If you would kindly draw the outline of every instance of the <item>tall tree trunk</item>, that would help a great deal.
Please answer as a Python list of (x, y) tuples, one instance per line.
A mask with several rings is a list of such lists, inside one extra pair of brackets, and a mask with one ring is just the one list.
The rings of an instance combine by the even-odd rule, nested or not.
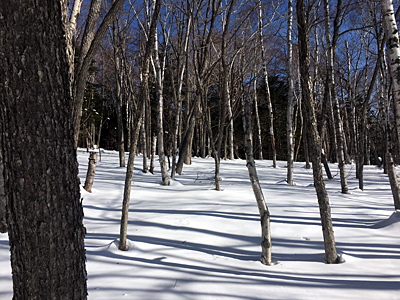
[[(379, 111), (381, 115), (382, 131), (384, 136), (385, 142), (385, 157), (384, 161), (385, 165), (384, 168), (387, 172), (388, 175), (394, 202), (394, 206), (396, 210), (400, 209), (400, 190), (395, 167), (392, 156), (393, 148), (391, 137), (391, 128), (389, 122), (388, 114), (389, 110), (389, 103), (387, 85), (387, 66), (385, 53), (386, 52), (382, 51), (380, 74), (381, 74), (380, 81), (380, 92)], [(382, 6), (382, 10), (385, 8)], [(385, 37), (383, 37), (383, 42)]]
[[(176, 90), (174, 83), (173, 85), (174, 97), (176, 100), (175, 104), (176, 108), (175, 124), (174, 128), (173, 143), (173, 154), (172, 163), (171, 178), (175, 180), (176, 166), (176, 160), (178, 144), (179, 130), (181, 126), (182, 106), (182, 88), (184, 80), (184, 75), (186, 71), (187, 84), (189, 80), (189, 71), (186, 67), (189, 58), (188, 53), (188, 46), (190, 34), (190, 30), (192, 22), (192, 17), (191, 13), (187, 18), (186, 29), (184, 44), (181, 56), (185, 55), (185, 59), (184, 63), (178, 60), (179, 67), (178, 68), (178, 81)], [(187, 85), (186, 90), (187, 94), (189, 94)]]
[(113, 37), (114, 57), (114, 61), (116, 80), (116, 106), (117, 124), (117, 128), (118, 132), (117, 139), (119, 155), (119, 159), (120, 167), (125, 167), (125, 152), (124, 133), (124, 129), (122, 113), (122, 71), (120, 65), (120, 50), (121, 45), (118, 37), (119, 33), (118, 26), (117, 22), (115, 21), (112, 26), (113, 30)]
[[(136, 153), (137, 142), (142, 121), (143, 111), (139, 110), (135, 129), (129, 155), (124, 190), (122, 213), (121, 220), (120, 233), (119, 250), (126, 251), (127, 231), (129, 207), (131, 187), (134, 167), (134, 161)], [(143, 76), (142, 79), (140, 93), (141, 99), (148, 99), (149, 95), (148, 94), (149, 90), (148, 85), (149, 70), (150, 60), (154, 47), (157, 22), (160, 13), (162, 1), (160, 0), (156, 0), (149, 30), (145, 53), (142, 63)]]
[(262, 239), (261, 246), (262, 249), (261, 262), (266, 265), (271, 265), (271, 250), (272, 246), (271, 241), (270, 214), (267, 206), (265, 202), (264, 196), (259, 182), (254, 159), (253, 154), (252, 135), (251, 112), (250, 100), (249, 97), (242, 97), (243, 113), (243, 124), (245, 135), (245, 144), (246, 164), (248, 171), (254, 195), (255, 196), (259, 211), (261, 224), (261, 235)]
[(292, 40), (292, 29), (293, 11), (293, 7), (292, 0), (288, 0), (288, 11), (287, 34), (287, 66), (288, 88), (287, 118), (286, 128), (287, 136), (287, 182), (289, 185), (293, 185), (293, 167), (294, 157), (293, 124), (294, 96), (293, 70)]
[[(345, 169), (344, 145), (343, 124), (341, 118), (339, 104), (337, 97), (333, 68), (334, 64), (334, 51), (331, 40), (330, 33), (330, 23), (329, 4), (329, 0), (324, 0), (325, 16), (325, 37), (327, 45), (327, 81), (328, 91), (327, 93), (329, 101), (331, 102), (333, 107), (335, 130), (336, 134), (337, 150), (338, 161), (340, 173), (341, 187), (341, 193), (348, 194), (347, 177)], [(337, 16), (340, 16), (341, 12), (341, 0), (339, 0), (337, 7)]]
[(338, 262), (338, 256), (336, 250), (329, 201), (324, 182), (321, 165), (321, 140), (318, 131), (313, 98), (311, 88), (310, 59), (309, 28), (308, 19), (306, 13), (304, 0), (297, 0), (296, 5), (298, 24), (299, 48), (299, 61), (300, 69), (304, 111), (306, 112), (305, 117), (307, 128), (310, 134), (310, 146), (313, 169), (314, 186), (316, 190), (320, 211), (321, 221), (324, 240), (326, 260), (328, 264)]
[[(65, 1), (31, 1), (1, 3), (0, 42), (0, 72), (2, 79), (0, 85), (0, 111), (3, 130), (1, 147), (4, 161), (5, 194), (7, 195), (7, 220), (13, 284), (13, 299), (86, 299), (87, 295), (84, 240), (83, 211), (80, 196), (77, 162), (71, 120), (71, 106), (69, 70), (66, 48), (65, 32), (63, 27), (61, 12), (67, 10)], [(22, 56), (21, 49), (25, 49)]]
[(399, 61), (400, 53), (400, 44), (398, 30), (394, 13), (392, 0), (381, 0), (381, 4), (383, 19), (384, 26), (387, 40), (386, 39), (389, 64), (392, 89), (392, 95), (395, 108), (395, 120), (397, 136), (397, 139), (400, 143), (400, 59)]
[(269, 86), (268, 79), (267, 64), (265, 51), (264, 46), (263, 31), (262, 8), (261, 4), (261, 0), (258, 0), (258, 7), (259, 11), (258, 20), (258, 26), (259, 36), (261, 51), (263, 70), (263, 74), (266, 96), (266, 101), (268, 106), (269, 116), (269, 133), (271, 141), (273, 158), (273, 167), (276, 168), (276, 155), (275, 140), (273, 122), (273, 112)]
[[(165, 56), (164, 58), (164, 62), (161, 66), (158, 49), (158, 45), (157, 30), (155, 36), (154, 53), (154, 57), (156, 85), (157, 109), (157, 124), (158, 146), (158, 150), (159, 160), (161, 171), (162, 181), (162, 185), (169, 185), (168, 168), (166, 163), (164, 145), (164, 140), (163, 117), (163, 99), (163, 87), (165, 64)], [(168, 42), (164, 40), (164, 44)]]
[(119, 12), (126, 0), (116, 0), (112, 5), (112, 6), (103, 19), (96, 32), (94, 31), (98, 24), (98, 19), (100, 11), (101, 0), (91, 0), (91, 6), (86, 24), (79, 58), (77, 64), (74, 69), (73, 101), (71, 103), (73, 110), (72, 115), (74, 127), (74, 134), (75, 148), (78, 144), (80, 124), (82, 113), (82, 106), (84, 98), (84, 93), (89, 72), (90, 67), (98, 49), (108, 28)]

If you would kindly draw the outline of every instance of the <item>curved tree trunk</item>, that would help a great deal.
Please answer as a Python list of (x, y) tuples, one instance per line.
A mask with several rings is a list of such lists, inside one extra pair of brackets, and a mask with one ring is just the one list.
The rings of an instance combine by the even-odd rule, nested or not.
[(309, 28), (308, 19), (306, 15), (304, 0), (297, 0), (296, 5), (298, 24), (299, 48), (299, 59), (304, 109), (306, 113), (305, 118), (310, 137), (309, 139), (313, 169), (314, 185), (316, 190), (320, 212), (321, 222), (324, 240), (326, 260), (329, 264), (338, 262), (338, 256), (336, 250), (333, 228), (328, 197), (323, 179), (321, 164), (321, 139), (318, 132), (313, 98), (311, 88), (310, 59)]
[(271, 239), (270, 218), (270, 214), (264, 198), (260, 184), (258, 178), (257, 172), (253, 155), (252, 135), (251, 112), (250, 100), (249, 97), (242, 97), (243, 113), (243, 124), (245, 135), (245, 144), (246, 164), (248, 171), (254, 195), (255, 196), (259, 211), (261, 224), (261, 235), (262, 239), (261, 246), (262, 249), (261, 262), (266, 265), (271, 265), (271, 246), (272, 248)]
[[(70, 102), (73, 108), (72, 114), (74, 130), (74, 134), (75, 148), (78, 144), (80, 125), (82, 114), (82, 106), (84, 98), (84, 94), (86, 83), (89, 73), (89, 69), (106, 32), (125, 2), (125, 0), (117, 0), (114, 2), (95, 33), (94, 30), (97, 27), (101, 1), (97, 0), (91, 2), (91, 7), (89, 13), (88, 20), (86, 24), (80, 55), (78, 62), (74, 69), (73, 101)], [(89, 18), (93, 18), (89, 24)], [(91, 12), (93, 8), (93, 16)]]
[[(119, 250), (126, 251), (127, 231), (129, 207), (131, 187), (134, 167), (134, 161), (136, 153), (137, 143), (138, 138), (142, 121), (143, 113), (141, 109), (138, 112), (138, 116), (131, 146), (129, 156), (124, 188), (123, 205), (122, 210), (120, 231)], [(146, 48), (143, 60), (143, 75), (141, 84), (140, 97), (145, 102), (148, 97), (148, 83), (150, 59), (154, 46), (157, 22), (160, 13), (162, 1), (160, 0), (156, 0), (155, 6), (151, 20), (151, 24), (149, 30), (148, 39), (146, 43)]]

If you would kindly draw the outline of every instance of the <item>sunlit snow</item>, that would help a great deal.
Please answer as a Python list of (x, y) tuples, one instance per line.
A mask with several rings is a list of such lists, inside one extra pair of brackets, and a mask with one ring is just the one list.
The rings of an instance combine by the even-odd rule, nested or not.
[[(304, 169), (304, 163), (295, 163), (294, 175), (295, 187), (285, 184), (286, 162), (278, 160), (278, 169), (273, 169), (271, 161), (257, 161), (257, 171), (271, 215), (273, 266), (265, 266), (260, 263), (260, 223), (257, 207), (248, 177), (245, 160), (221, 161), (221, 193), (214, 190), (213, 179), (214, 159), (193, 158), (191, 166), (185, 165), (181, 176), (177, 175), (170, 186), (162, 186), (159, 166), (157, 161), (155, 175), (141, 173), (142, 156), (136, 157), (131, 196), (128, 232), (128, 251), (118, 251), (119, 228), (126, 168), (119, 168), (118, 152), (106, 151), (102, 154), (102, 161), (98, 162), (92, 195), (82, 189), (85, 218), (84, 223), (87, 229), (86, 242), (89, 299), (115, 300), (120, 299), (156, 300), (167, 299), (227, 299), (231, 300), (252, 299), (400, 299), (400, 211), (395, 212), (387, 176), (377, 166), (365, 166), (364, 191), (359, 190), (355, 174), (355, 166), (346, 165), (350, 195), (340, 194), (340, 183), (337, 165), (330, 164), (334, 179), (326, 182), (330, 200), (337, 248), (346, 263), (330, 265), (324, 263), (324, 249), (317, 200), (312, 181), (312, 171)], [(0, 299), (12, 299), (12, 287), (7, 234), (0, 234)], [(79, 149), (80, 175), (83, 184), (87, 169), (88, 153)]]

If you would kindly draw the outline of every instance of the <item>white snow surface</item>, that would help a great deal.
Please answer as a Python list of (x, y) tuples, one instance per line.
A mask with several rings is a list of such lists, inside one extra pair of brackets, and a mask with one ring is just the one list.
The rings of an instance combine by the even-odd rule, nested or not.
[[(324, 248), (317, 200), (313, 183), (311, 170), (306, 170), (303, 163), (294, 163), (294, 187), (286, 184), (286, 162), (278, 160), (278, 169), (273, 169), (269, 160), (256, 162), (258, 175), (271, 216), (273, 266), (265, 266), (260, 263), (260, 219), (244, 160), (221, 161), (221, 191), (215, 191), (213, 184), (214, 159), (192, 158), (192, 165), (184, 165), (183, 175), (177, 175), (170, 186), (162, 186), (158, 160), (154, 175), (142, 173), (142, 156), (136, 157), (131, 195), (128, 230), (128, 251), (118, 251), (118, 244), (122, 202), (126, 168), (119, 168), (117, 151), (102, 151), (102, 161), (98, 162), (92, 195), (81, 189), (84, 209), (84, 224), (87, 230), (85, 241), (86, 245), (89, 299), (103, 300), (133, 299), (148, 300), (225, 299), (229, 300), (252, 299), (400, 299), (400, 211), (395, 211), (387, 176), (377, 166), (364, 166), (364, 191), (359, 190), (354, 165), (346, 165), (350, 194), (340, 194), (340, 183), (337, 164), (330, 165), (334, 180), (325, 181), (330, 200), (337, 251), (346, 262), (330, 266), (324, 262)], [(12, 299), (12, 285), (7, 234), (0, 234), (0, 299)], [(85, 179), (89, 154), (80, 149), (78, 155), (81, 183)]]

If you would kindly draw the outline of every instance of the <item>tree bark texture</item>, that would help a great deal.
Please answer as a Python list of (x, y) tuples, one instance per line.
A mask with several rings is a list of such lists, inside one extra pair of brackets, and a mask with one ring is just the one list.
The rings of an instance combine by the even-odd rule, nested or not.
[(0, 121), (0, 233), (6, 233), (7, 231), (6, 211), (7, 199), (5, 192), (4, 181), (4, 168), (2, 150), (2, 144), (3, 144), (1, 136), (2, 132), (2, 125)]
[(157, 137), (158, 136), (154, 135), (152, 141), (151, 159), (150, 166), (150, 173), (154, 174), (155, 162), (156, 151), (157, 145)]
[(146, 140), (147, 140), (146, 136), (145, 123), (145, 101), (143, 101), (142, 107), (143, 113), (142, 111), (143, 117), (142, 115), (141, 132), (142, 149), (143, 157), (143, 170), (142, 168), (143, 173), (147, 173), (148, 172), (147, 155), (147, 144)]
[(391, 80), (392, 88), (392, 92), (393, 100), (395, 108), (395, 119), (397, 134), (398, 141), (400, 141), (400, 44), (398, 30), (395, 17), (392, 0), (381, 0), (381, 6), (385, 31), (387, 39), (386, 41), (387, 45), (387, 49)]
[(326, 259), (327, 263), (336, 263), (338, 260), (335, 243), (329, 201), (324, 182), (321, 165), (321, 140), (318, 131), (314, 105), (314, 101), (311, 88), (310, 59), (309, 28), (308, 19), (306, 13), (305, 4), (304, 0), (297, 0), (296, 5), (298, 24), (299, 48), (299, 63), (300, 67), (304, 112), (305, 110), (305, 119), (310, 138), (310, 148), (313, 170), (314, 186), (316, 190), (319, 205), (324, 242)]
[(271, 241), (270, 214), (263, 195), (261, 187), (259, 182), (253, 154), (252, 130), (251, 117), (251, 110), (250, 101), (249, 97), (242, 98), (243, 112), (243, 124), (245, 135), (245, 146), (246, 164), (248, 171), (254, 195), (255, 196), (259, 211), (261, 224), (261, 236), (262, 240), (261, 243), (262, 253), (261, 258), (261, 262), (266, 265), (271, 265), (272, 262), (271, 257), (271, 250), (272, 246)]
[(134, 161), (136, 153), (140, 129), (142, 121), (143, 114), (140, 110), (139, 115), (133, 135), (133, 138), (129, 154), (124, 188), (124, 192), (122, 210), (120, 231), (119, 250), (125, 251), (128, 250), (126, 246), (127, 244), (127, 233), (128, 219), (130, 199), (131, 187), (133, 175), (134, 167)]
[(257, 88), (257, 79), (254, 79), (254, 112), (256, 121), (257, 129), (257, 149), (255, 150), (258, 150), (258, 159), (263, 160), (262, 143), (262, 137), (260, 120), (258, 111), (258, 107)]
[(7, 206), (8, 214), (7, 218), (13, 282), (14, 299), (86, 299), (87, 295), (85, 263), (83, 212), (80, 196), (77, 162), (71, 120), (69, 69), (67, 58), (65, 33), (62, 21), (61, 12), (66, 9), (66, 2), (37, 0), (33, 2), (21, 1), (0, 2), (0, 88), (1, 120), (4, 133), (2, 147), (4, 157), (5, 190), (8, 200)]
[(293, 117), (294, 103), (294, 97), (293, 68), (292, 39), (292, 31), (293, 11), (293, 7), (292, 0), (288, 0), (288, 11), (287, 34), (287, 62), (288, 92), (287, 115), (286, 131), (287, 133), (287, 182), (290, 186), (294, 184), (293, 179), (293, 173), (294, 151)]
[(87, 192), (92, 193), (92, 189), (95, 173), (97, 162), (97, 153), (95, 152), (91, 152), (89, 158), (88, 168), (85, 183), (84, 188)]

